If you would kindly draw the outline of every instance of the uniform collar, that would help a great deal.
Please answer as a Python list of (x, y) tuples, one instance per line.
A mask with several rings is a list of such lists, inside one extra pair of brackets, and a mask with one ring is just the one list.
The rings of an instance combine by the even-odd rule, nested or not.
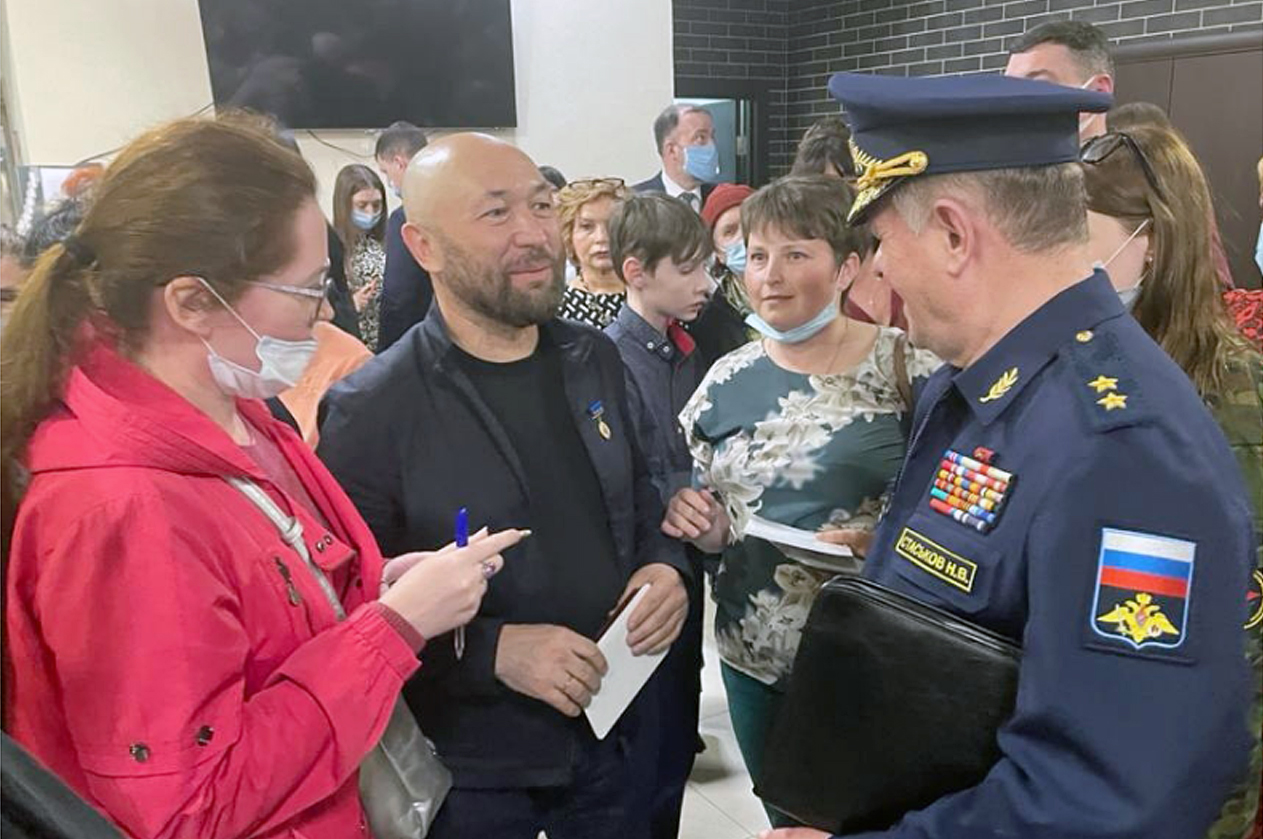
[(1127, 314), (1104, 271), (1097, 270), (1088, 278), (1059, 293), (1009, 332), (979, 360), (953, 377), (954, 385), (984, 426), (999, 417), (1025, 387), (1068, 341), (1091, 340), (1091, 330), (1104, 321)]

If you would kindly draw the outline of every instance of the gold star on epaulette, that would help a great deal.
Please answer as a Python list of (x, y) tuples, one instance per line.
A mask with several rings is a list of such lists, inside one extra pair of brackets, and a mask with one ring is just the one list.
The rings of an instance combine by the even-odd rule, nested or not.
[(1099, 375), (1096, 379), (1087, 383), (1088, 386), (1094, 388), (1098, 394), (1103, 392), (1117, 390), (1118, 379)]
[(1126, 408), (1126, 402), (1128, 397), (1124, 394), (1114, 393), (1109, 393), (1096, 402), (1097, 404), (1103, 406), (1107, 412), (1117, 409), (1121, 409)]

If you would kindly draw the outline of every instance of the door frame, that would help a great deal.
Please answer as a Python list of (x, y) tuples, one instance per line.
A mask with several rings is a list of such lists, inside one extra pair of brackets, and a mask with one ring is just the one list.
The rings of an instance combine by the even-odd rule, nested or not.
[(761, 80), (735, 79), (721, 79), (686, 76), (676, 76), (674, 97), (681, 98), (703, 98), (745, 100), (751, 104), (750, 146), (751, 186), (756, 188), (768, 182), (770, 171), (770, 138), (769, 115), (772, 90), (776, 89), (776, 82)]

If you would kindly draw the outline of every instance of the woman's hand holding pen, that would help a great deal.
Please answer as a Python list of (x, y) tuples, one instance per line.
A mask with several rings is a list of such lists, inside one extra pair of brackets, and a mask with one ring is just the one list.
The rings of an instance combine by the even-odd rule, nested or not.
[(468, 622), (476, 615), (489, 579), (504, 565), (501, 553), (531, 534), (528, 530), (507, 530), (492, 534), (484, 530), (470, 538), (468, 547), (459, 548), (453, 544), (435, 552), (420, 552), (405, 554), (388, 561), (383, 572), (383, 582), (389, 587), (381, 596), (381, 602), (401, 615), (426, 639), (434, 638)]
[(668, 504), (667, 512), (661, 527), (662, 531), (670, 537), (688, 541), (704, 552), (713, 554), (720, 553), (727, 544), (729, 525), (729, 519), (723, 504), (716, 500), (710, 490), (685, 488), (678, 491)]

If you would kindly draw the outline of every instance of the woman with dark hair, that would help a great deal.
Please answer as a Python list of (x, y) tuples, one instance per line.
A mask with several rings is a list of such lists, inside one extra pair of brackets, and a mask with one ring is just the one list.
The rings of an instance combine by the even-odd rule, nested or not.
[(926, 378), (941, 363), (932, 354), (909, 347), (901, 330), (859, 322), (845, 315), (842, 304), (859, 271), (864, 238), (845, 221), (855, 195), (841, 179), (817, 175), (786, 177), (757, 191), (741, 204), (741, 224), (748, 250), (744, 281), (753, 311), (747, 321), (762, 337), (720, 358), (679, 416), (694, 463), (695, 489), (682, 489), (672, 499), (662, 528), (668, 535), (688, 540), (704, 552), (722, 555), (712, 588), (716, 604), (715, 633), (733, 726), (745, 763), (757, 786), (765, 740), (786, 688), (806, 618), (822, 584), (836, 573), (855, 570), (854, 564), (802, 562), (773, 543), (747, 534), (754, 516), (807, 531), (842, 530), (855, 537), (872, 529), (906, 448), (904, 421), (911, 410), (912, 380)]
[(373, 170), (361, 164), (350, 164), (341, 169), (336, 177), (333, 201), (333, 226), (344, 247), (344, 268), (358, 314), (360, 337), (369, 350), (376, 351), (379, 327), (379, 310), (378, 303), (386, 257), (384, 243), (386, 229), (385, 194), (381, 181)]
[[(1136, 125), (1126, 132), (1111, 132), (1089, 141), (1083, 148), (1092, 246), (1124, 303), (1144, 329), (1186, 373), (1218, 421), (1238, 457), (1254, 506), (1257, 533), (1263, 533), (1263, 359), (1235, 330), (1224, 303), (1212, 253), (1211, 197), (1205, 176), (1188, 146), (1174, 130), (1152, 125)], [(1258, 809), (1263, 748), (1256, 742), (1249, 779), (1227, 803), (1210, 837), (1242, 837), (1248, 835)], [(1255, 701), (1252, 723), (1257, 738), (1263, 714), (1263, 654), (1258, 627), (1263, 623), (1263, 598), (1258, 597), (1263, 580), (1263, 551), (1261, 547), (1247, 632), (1247, 650), (1255, 670)]]
[(154, 129), (130, 144), (109, 166), (76, 230), (37, 259), (0, 340), (0, 457), (5, 553), (5, 731), (131, 837), (304, 837), (365, 835), (357, 781), (359, 763), (380, 739), (424, 641), (470, 620), (504, 549), (522, 537), (513, 530), (435, 555), (408, 554), (385, 566), (370, 531), (330, 474), (291, 430), (271, 418), (261, 401), (296, 382), (313, 349), (312, 326), (328, 316), (326, 228), (312, 171), (252, 118), (186, 119)]

